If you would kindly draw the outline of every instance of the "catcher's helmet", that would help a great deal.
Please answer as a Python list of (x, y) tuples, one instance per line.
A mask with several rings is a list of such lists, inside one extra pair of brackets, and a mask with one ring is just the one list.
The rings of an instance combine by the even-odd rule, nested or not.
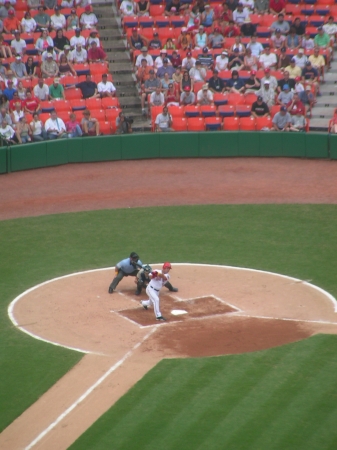
[(143, 265), (143, 270), (146, 272), (152, 272), (152, 270), (151, 266), (147, 265)]
[(168, 268), (172, 269), (172, 267), (170, 263), (169, 262), (165, 262), (163, 265), (163, 269)]
[(138, 261), (139, 257), (137, 253), (135, 252), (131, 252), (130, 257), (130, 258), (135, 260)]

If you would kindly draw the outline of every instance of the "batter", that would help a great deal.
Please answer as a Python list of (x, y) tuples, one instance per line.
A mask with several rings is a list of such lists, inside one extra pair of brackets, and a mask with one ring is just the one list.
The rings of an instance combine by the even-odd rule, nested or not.
[(159, 293), (161, 288), (169, 281), (170, 277), (169, 272), (172, 268), (170, 262), (165, 262), (163, 265), (162, 270), (154, 271), (150, 273), (150, 278), (151, 280), (146, 289), (149, 299), (141, 301), (143, 308), (147, 310), (149, 306), (153, 305), (156, 320), (161, 321), (166, 321), (167, 319), (163, 317), (160, 311), (160, 306)]

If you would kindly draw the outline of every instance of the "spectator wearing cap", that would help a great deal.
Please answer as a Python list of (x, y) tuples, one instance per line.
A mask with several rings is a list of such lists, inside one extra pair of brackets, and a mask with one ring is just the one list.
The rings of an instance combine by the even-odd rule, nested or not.
[(305, 55), (304, 53), (304, 49), (299, 47), (298, 52), (293, 58), (295, 59), (295, 65), (301, 68), (302, 69), (304, 68), (308, 59)]
[(198, 61), (200, 61), (203, 68), (210, 69), (213, 67), (214, 63), (213, 57), (211, 53), (209, 53), (209, 51), (207, 47), (205, 47), (202, 49), (202, 53), (198, 55), (197, 60)]
[(164, 106), (163, 111), (163, 112), (158, 114), (155, 120), (156, 131), (159, 132), (170, 132), (175, 131), (171, 128), (172, 126), (172, 118), (168, 111), (168, 110), (167, 106)]
[(169, 16), (184, 14), (184, 10), (188, 9), (189, 8), (189, 4), (185, 4), (181, 2), (179, 1), (181, 0), (171, 0), (171, 1), (167, 3), (164, 13), (164, 15)]
[(256, 26), (253, 24), (252, 23), (250, 17), (246, 17), (241, 27), (241, 35), (245, 37), (250, 37), (255, 36), (256, 32)]
[(257, 41), (257, 37), (255, 35), (251, 37), (250, 41), (247, 45), (246, 49), (250, 49), (253, 56), (259, 58), (262, 53), (263, 53), (264, 49), (261, 43)]
[(257, 74), (255, 70), (251, 70), (253, 71), (250, 71), (250, 75), (248, 79), (248, 80), (245, 81), (245, 94), (250, 93), (254, 93), (259, 90), (261, 86), (261, 82), (259, 78), (256, 76)]
[(34, 19), (37, 25), (36, 31), (43, 31), (43, 29), (48, 29), (50, 25), (51, 20), (49, 15), (44, 11), (46, 11), (46, 7), (41, 5), (38, 8), (38, 12), (34, 17)]
[(207, 83), (202, 86), (202, 89), (199, 90), (197, 94), (197, 104), (198, 106), (207, 105), (213, 106), (214, 104), (213, 94), (209, 88), (208, 84)]
[(275, 92), (270, 86), (270, 82), (267, 80), (262, 81), (261, 79), (261, 87), (256, 93), (257, 96), (262, 96), (263, 100), (268, 106), (270, 109), (275, 103)]
[(236, 23), (232, 20), (230, 20), (227, 27), (225, 28), (223, 33), (224, 37), (231, 37), (240, 36), (241, 32), (239, 27), (234, 24)]
[(315, 47), (314, 49), (314, 53), (313, 54), (309, 56), (308, 60), (311, 62), (312, 66), (312, 67), (316, 68), (318, 72), (323, 78), (324, 80), (324, 74), (325, 60), (323, 56), (323, 55), (320, 54), (320, 50), (319, 47)]
[(317, 46), (321, 49), (326, 49), (327, 51), (327, 56), (326, 54), (327, 60), (327, 64), (328, 68), (330, 68), (330, 64), (333, 51), (332, 47), (330, 45), (330, 36), (324, 30), (322, 26), (318, 27), (318, 34), (316, 34), (314, 38), (314, 42), (315, 46)]
[(241, 42), (241, 38), (240, 36), (236, 36), (235, 39), (235, 41), (231, 47), (229, 52), (231, 56), (232, 55), (234, 54), (237, 49), (238, 51), (239, 52), (235, 54), (243, 57), (245, 54), (245, 45)]
[(238, 71), (243, 69), (244, 67), (244, 57), (239, 55), (239, 50), (237, 47), (234, 51), (234, 55), (233, 53), (229, 58), (229, 61), (228, 68), (233, 71), (233, 70)]
[(296, 61), (294, 57), (290, 59), (290, 65), (285, 68), (285, 71), (289, 72), (289, 76), (291, 79), (295, 79), (297, 76), (301, 76), (302, 72), (301, 68), (297, 66), (296, 65)]
[(238, 0), (226, 0), (226, 3), (229, 9), (229, 10), (233, 12), (237, 7), (238, 3)]
[(265, 50), (264, 48), (264, 53), (261, 54), (259, 58), (259, 62), (262, 69), (264, 69), (268, 68), (272, 70), (275, 70), (277, 65), (277, 58), (275, 53), (272, 53), (269, 45), (266, 45)]
[(182, 64), (182, 60), (181, 57), (176, 50), (173, 50), (171, 57), (171, 63), (172, 65), (176, 70), (179, 66), (181, 69)]
[(187, 52), (186, 55), (186, 56), (182, 61), (182, 69), (186, 71), (188, 71), (193, 67), (195, 67), (196, 61), (197, 60), (193, 57), (191, 52)]
[(115, 97), (116, 95), (116, 89), (112, 82), (108, 81), (108, 77), (107, 74), (103, 74), (102, 77), (102, 81), (98, 83), (97, 88), (98, 94), (99, 94), (101, 98), (108, 97)]
[(80, 21), (80, 25), (82, 26), (82, 29), (92, 29), (96, 28), (98, 21), (97, 17), (92, 10), (91, 5), (86, 5), (85, 10), (82, 14), (79, 21)]
[(46, 101), (50, 99), (49, 92), (49, 88), (47, 84), (45, 83), (43, 78), (39, 78), (38, 83), (34, 88), (33, 91), (35, 97), (42, 101)]
[(147, 98), (148, 95), (151, 94), (157, 89), (161, 90), (161, 83), (160, 79), (156, 77), (153, 68), (151, 68), (149, 72), (149, 77), (141, 87), (141, 98), (142, 114), (144, 115), (146, 114), (145, 109), (145, 102)]
[(86, 46), (87, 48), (91, 46), (92, 42), (96, 42), (97, 46), (97, 47), (101, 48), (101, 46), (100, 39), (99, 39), (97, 30), (92, 30), (90, 33), (90, 34), (86, 40)]
[(264, 14), (268, 13), (269, 9), (269, 0), (255, 0), (254, 3), (254, 5), (255, 13), (260, 14)]
[(290, 30), (286, 38), (286, 44), (287, 48), (291, 49), (295, 49), (299, 48), (301, 41), (300, 42), (300, 37), (296, 34), (296, 30), (295, 28), (291, 26), (290, 29)]
[(262, 96), (258, 96), (256, 101), (254, 102), (253, 102), (251, 110), (251, 115), (256, 118), (259, 117), (265, 117), (269, 116), (270, 113), (268, 105), (263, 100)]
[(56, 77), (59, 73), (59, 69), (57, 64), (56, 61), (54, 61), (52, 52), (47, 54), (47, 59), (41, 63), (41, 69), (42, 77), (46, 78), (51, 77)]
[(137, 28), (133, 27), (131, 31), (131, 35), (127, 38), (130, 51), (131, 58), (133, 61), (133, 56), (135, 51), (140, 50), (147, 45), (148, 45), (148, 40), (142, 35), (138, 33)]
[(330, 42), (333, 46), (336, 40), (337, 32), (337, 26), (334, 22), (334, 17), (329, 15), (328, 22), (323, 25), (323, 28), (324, 32), (328, 34), (330, 38)]
[(301, 22), (301, 18), (297, 16), (292, 24), (292, 25), (295, 29), (296, 30), (296, 34), (301, 37), (305, 34), (305, 25)]
[(13, 32), (17, 31), (21, 32), (22, 30), (21, 24), (17, 17), (15, 16), (15, 12), (13, 9), (9, 9), (8, 12), (8, 17), (3, 20), (3, 28), (5, 33), (10, 34), (15, 33)]
[(88, 60), (88, 53), (86, 49), (82, 47), (82, 45), (77, 43), (75, 49), (71, 51), (70, 55), (70, 59), (72, 63), (77, 64), (82, 63), (86, 63)]
[(282, 34), (285, 35), (289, 32), (290, 28), (289, 22), (284, 20), (284, 15), (285, 14), (282, 13), (278, 14), (278, 19), (270, 25), (270, 30), (274, 33), (276, 29), (279, 29)]
[(293, 97), (293, 93), (290, 89), (290, 87), (288, 84), (284, 84), (283, 89), (278, 95), (276, 101), (277, 104), (280, 105), (287, 105), (291, 102)]
[(8, 16), (9, 11), (12, 10), (14, 13), (14, 9), (13, 7), (9, 1), (5, 1), (3, 5), (0, 8), (0, 19), (6, 19)]
[(282, 47), (280, 50), (277, 67), (279, 70), (284, 71), (286, 67), (290, 65), (290, 63), (291, 57), (285, 52), (287, 51), (286, 47)]
[(62, 51), (63, 51), (65, 45), (70, 45), (70, 43), (69, 39), (65, 36), (64, 37), (64, 33), (62, 29), (58, 29), (54, 38), (53, 41), (54, 48), (57, 53), (59, 53)]
[(296, 114), (299, 109), (303, 115), (305, 111), (305, 107), (304, 105), (300, 99), (299, 95), (296, 91), (295, 93), (294, 91), (292, 99), (287, 105), (286, 104), (288, 112), (292, 115), (294, 115)]
[(80, 28), (76, 28), (75, 31), (75, 35), (70, 38), (70, 45), (73, 50), (75, 48), (77, 44), (81, 44), (83, 48), (84, 47), (85, 47), (86, 42), (84, 36), (81, 35), (81, 30)]
[(275, 31), (275, 32), (271, 37), (270, 39), (274, 48), (276, 49), (280, 49), (286, 45), (286, 36), (282, 34), (280, 28), (276, 28)]
[(141, 65), (141, 60), (146, 58), (148, 66), (152, 67), (154, 66), (154, 62), (152, 57), (148, 52), (148, 48), (145, 46), (141, 48), (141, 54), (137, 56), (135, 63), (135, 69), (137, 70)]
[(224, 42), (224, 38), (220, 31), (220, 29), (219, 27), (215, 27), (213, 33), (210, 34), (208, 38), (208, 46), (212, 48), (222, 48)]
[(271, 75), (271, 73), (270, 68), (266, 68), (264, 71), (264, 76), (261, 80), (261, 85), (262, 87), (265, 81), (269, 81), (270, 86), (271, 90), (272, 90), (275, 92), (278, 86), (278, 82), (275, 76)]
[(21, 21), (21, 26), (22, 32), (27, 33), (34, 33), (36, 30), (37, 26), (36, 21), (32, 17), (30, 11), (27, 11), (24, 15), (23, 19)]
[(27, 73), (25, 64), (22, 61), (22, 59), (20, 55), (17, 55), (14, 62), (10, 64), (10, 68), (13, 72), (14, 76), (18, 79), (23, 79), (27, 77)]
[(142, 58), (141, 65), (137, 70), (136, 75), (137, 80), (140, 85), (144, 84), (145, 81), (150, 78), (150, 72), (151, 68), (149, 65), (148, 67), (147, 60)]
[(286, 106), (281, 106), (281, 108), (279, 112), (277, 112), (272, 120), (273, 128), (276, 131), (289, 131), (289, 130), (291, 126), (291, 116), (287, 110)]
[(301, 44), (303, 48), (307, 51), (313, 50), (315, 46), (313, 37), (312, 39), (310, 33), (311, 32), (306, 31), (302, 39), (302, 40)]
[(27, 45), (24, 39), (21, 39), (21, 35), (19, 31), (15, 31), (14, 36), (15, 34), (15, 40), (14, 38), (11, 42), (11, 47), (13, 55), (18, 56), (16, 55), (24, 56), (26, 52)]
[(197, 59), (195, 67), (192, 67), (189, 71), (189, 75), (195, 84), (195, 82), (204, 82), (206, 78), (206, 69), (203, 67), (202, 66), (200, 61), (198, 60)]
[(122, 19), (124, 18), (122, 17), (134, 16), (135, 14), (135, 4), (133, 0), (123, 0), (120, 5), (120, 8), (119, 8)]
[(107, 56), (106, 54), (101, 47), (98, 47), (96, 41), (93, 41), (88, 51), (88, 59), (89, 63), (94, 62), (102, 62), (107, 60)]
[(149, 102), (151, 107), (156, 106), (163, 106), (165, 103), (165, 97), (163, 93), (161, 91), (161, 87), (156, 87), (154, 91), (151, 93)]
[(228, 56), (228, 52), (225, 50), (223, 50), (220, 55), (217, 56), (215, 60), (215, 67), (218, 71), (222, 71), (227, 69), (229, 61)]
[(180, 96), (180, 105), (184, 106), (191, 105), (195, 104), (195, 95), (192, 91), (190, 86), (186, 85), (183, 90)]
[(13, 87), (17, 90), (18, 80), (14, 75), (13, 71), (9, 69), (6, 74), (6, 77), (5, 80), (4, 80), (6, 88), (8, 86), (10, 81), (13, 82)]
[(302, 79), (304, 83), (314, 88), (314, 91), (316, 95), (320, 95), (319, 88), (318, 78), (319, 74), (317, 69), (313, 67), (310, 60), (308, 60), (306, 64), (306, 66), (302, 71)]
[(155, 31), (153, 34), (153, 38), (150, 41), (148, 45), (149, 49), (152, 50), (157, 50), (162, 48), (162, 43), (158, 36), (158, 32)]
[(239, 74), (237, 70), (233, 70), (232, 73), (231, 79), (227, 81), (227, 83), (226, 90), (232, 93), (236, 93), (243, 94), (245, 90), (245, 87), (244, 82), (240, 77), (239, 79)]
[(283, 91), (283, 88), (285, 84), (289, 85), (290, 89), (292, 89), (293, 90), (295, 86), (295, 79), (302, 78), (300, 77), (295, 77), (294, 79), (290, 78), (289, 73), (286, 69), (284, 72), (283, 78), (277, 81), (277, 92), (279, 93)]
[(79, 18), (76, 13), (76, 9), (74, 7), (71, 11), (70, 15), (67, 18), (67, 30), (74, 30), (74, 29), (79, 27)]
[(244, 70), (254, 71), (258, 70), (258, 59), (256, 56), (252, 55), (252, 51), (251, 48), (247, 48), (246, 51), (246, 53), (244, 57)]
[(237, 9), (234, 10), (233, 15), (233, 20), (239, 28), (243, 23), (244, 23), (245, 19), (249, 17), (250, 13), (248, 10), (243, 8), (243, 4), (241, 2), (237, 4)]
[(51, 99), (65, 99), (64, 90), (64, 89), (61, 83), (60, 82), (60, 78), (56, 77), (51, 85), (50, 84), (49, 91), (49, 95)]
[(164, 59), (166, 59), (168, 60), (168, 64), (170, 64), (170, 62), (167, 56), (167, 51), (164, 49), (163, 48), (160, 52), (160, 55), (157, 57), (156, 58), (154, 62), (154, 69), (157, 70), (162, 67), (164, 63)]
[(53, 59), (56, 63), (57, 57), (57, 53), (55, 51), (53, 46), (48, 46), (46, 50), (45, 49), (41, 55), (41, 61), (43, 62), (47, 60), (49, 52), (51, 54), (52, 54)]
[(140, 1), (136, 3), (136, 14), (140, 17), (149, 16), (149, 12), (150, 2), (147, 0), (138, 0)]
[(286, 0), (270, 0), (269, 5), (269, 10), (270, 14), (276, 15), (282, 13), (284, 14), (285, 12)]
[(64, 15), (60, 13), (60, 8), (59, 6), (55, 6), (54, 10), (54, 14), (51, 17), (51, 28), (55, 30), (61, 29), (65, 29), (66, 27), (66, 19)]
[(185, 51), (191, 47), (191, 40), (192, 42), (191, 36), (186, 27), (182, 27), (181, 32), (182, 33), (178, 36), (178, 40), (177, 42), (181, 49)]
[(157, 72), (157, 77), (161, 79), (165, 77), (163, 76), (167, 73), (169, 77), (169, 79), (172, 79), (172, 77), (175, 72), (175, 68), (169, 63), (169, 59), (168, 58), (164, 58), (163, 61), (163, 66), (158, 69)]
[(49, 35), (49, 34), (48, 30), (42, 30), (41, 33), (40, 37), (37, 40), (35, 44), (35, 48), (38, 50), (39, 54), (41, 54), (49, 47), (53, 47), (53, 40)]
[(195, 35), (194, 40), (195, 48), (199, 49), (200, 48), (205, 48), (207, 44), (207, 38), (208, 40), (207, 34), (204, 29), (204, 26), (200, 24), (198, 32)]
[(201, 23), (203, 26), (208, 28), (213, 26), (214, 18), (214, 11), (209, 4), (205, 4), (204, 8), (205, 8), (203, 12), (201, 13), (200, 17)]
[(70, 49), (71, 49), (70, 45), (65, 45), (63, 51), (59, 53), (59, 58), (60, 60), (63, 55), (66, 56), (67, 60), (69, 61), (71, 58), (71, 53)]
[(311, 112), (314, 105), (316, 103), (315, 96), (312, 90), (313, 89), (311, 85), (309, 84), (305, 86), (305, 90), (299, 93), (299, 97), (303, 104), (306, 105), (307, 113), (307, 117), (311, 117)]
[(209, 89), (210, 89), (212, 93), (222, 93), (226, 91), (225, 83), (218, 75), (218, 70), (215, 69), (214, 68), (212, 77), (209, 79), (208, 83)]
[(99, 136), (100, 134), (100, 127), (98, 119), (91, 116), (91, 111), (87, 109), (83, 111), (83, 117), (81, 122), (81, 126), (83, 131), (83, 136)]

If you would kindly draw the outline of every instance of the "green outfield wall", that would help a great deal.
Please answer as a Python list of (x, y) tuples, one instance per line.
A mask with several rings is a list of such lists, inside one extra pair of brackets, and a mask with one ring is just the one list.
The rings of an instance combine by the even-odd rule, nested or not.
[(310, 133), (244, 132), (203, 132), (197, 133), (154, 133), (119, 136), (106, 136), (48, 141), (0, 148), (0, 173), (47, 167), (71, 163), (158, 158), (230, 157), (288, 157), (337, 159), (337, 136), (325, 134)]

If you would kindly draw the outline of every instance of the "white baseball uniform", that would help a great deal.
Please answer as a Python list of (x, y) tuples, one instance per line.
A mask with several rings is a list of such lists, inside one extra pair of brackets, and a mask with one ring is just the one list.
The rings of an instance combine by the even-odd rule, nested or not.
[[(163, 275), (165, 275), (166, 279), (160, 278), (161, 277), (152, 278), (146, 289), (146, 293), (148, 294), (149, 298), (148, 300), (144, 300), (141, 302), (143, 306), (148, 306), (146, 307), (153, 305), (154, 310), (156, 318), (161, 317), (162, 315), (160, 311), (159, 291), (165, 284), (170, 279), (170, 275), (167, 273)], [(157, 270), (158, 273), (162, 273), (162, 270)]]

